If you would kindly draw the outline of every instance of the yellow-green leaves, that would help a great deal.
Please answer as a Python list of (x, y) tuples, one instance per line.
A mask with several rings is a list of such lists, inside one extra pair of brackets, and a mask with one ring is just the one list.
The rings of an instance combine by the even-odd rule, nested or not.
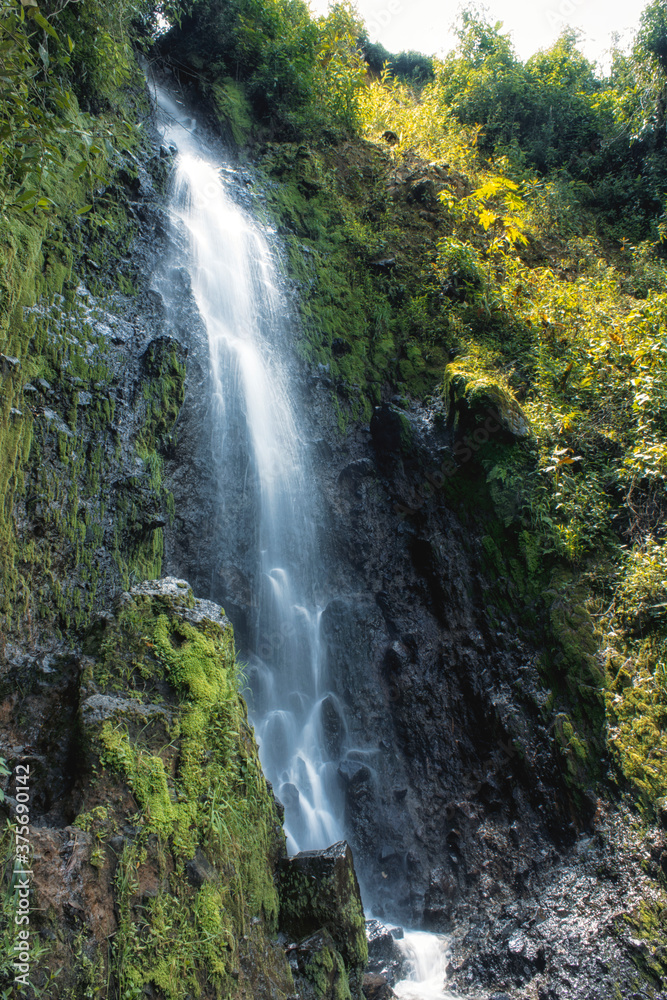
[(474, 218), (484, 231), (493, 230), (494, 238), (489, 249), (493, 252), (498, 251), (503, 252), (514, 247), (518, 244), (526, 245), (528, 241), (526, 234), (527, 226), (524, 215), (527, 205), (519, 193), (519, 185), (506, 177), (498, 175), (489, 178), (462, 202), (462, 209), (468, 216)]

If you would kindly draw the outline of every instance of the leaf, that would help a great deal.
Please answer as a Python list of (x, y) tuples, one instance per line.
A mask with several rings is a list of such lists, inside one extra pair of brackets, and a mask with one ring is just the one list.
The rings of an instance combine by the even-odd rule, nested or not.
[(83, 215), (91, 211), (94, 205), (90, 204), (89, 204), (77, 210), (76, 214), (79, 216)]
[(50, 60), (48, 50), (45, 45), (40, 43), (38, 47), (40, 58), (43, 64), (45, 69), (48, 70), (50, 64)]
[(72, 176), (73, 180), (77, 180), (83, 175), (86, 170), (88, 166), (87, 161), (80, 161), (75, 167), (73, 171)]
[(34, 8), (38, 8), (38, 3), (34, 0), (21, 0), (22, 7)]
[(485, 231), (487, 232), (491, 225), (495, 223), (497, 219), (496, 215), (488, 210), (489, 209), (484, 209), (479, 216), (479, 220)]
[(55, 30), (42, 14), (38, 10), (31, 7), (30, 11), (32, 19), (51, 37), (57, 42), (59, 42), (58, 36)]

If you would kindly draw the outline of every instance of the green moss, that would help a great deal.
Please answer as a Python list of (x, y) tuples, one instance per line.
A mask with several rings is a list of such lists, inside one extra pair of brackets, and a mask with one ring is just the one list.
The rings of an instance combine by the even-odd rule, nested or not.
[(607, 665), (608, 681), (605, 695), (610, 747), (619, 769), (632, 784), (642, 804), (650, 812), (667, 794), (667, 693), (662, 676), (665, 649), (646, 639), (634, 653), (633, 657), (621, 658), (616, 664), (612, 657)]
[[(267, 179), (265, 194), (269, 212), (277, 222), (287, 247), (287, 265), (300, 290), (301, 339), (298, 346), (304, 359), (332, 384), (341, 429), (351, 420), (368, 421), (385, 385), (398, 385), (407, 395), (422, 397), (435, 389), (445, 367), (444, 334), (446, 324), (433, 307), (429, 297), (428, 247), (435, 248), (434, 234), (415, 212), (408, 210), (409, 223), (399, 232), (406, 206), (393, 204), (386, 194), (390, 167), (381, 150), (366, 143), (347, 143), (344, 149), (318, 149), (285, 143), (268, 145), (262, 163)], [(390, 258), (386, 267), (377, 263)]]
[(225, 130), (237, 145), (242, 145), (248, 141), (252, 125), (251, 109), (242, 84), (240, 84), (229, 77), (211, 84), (211, 92), (219, 121)]
[(667, 907), (664, 898), (657, 900), (647, 900), (642, 902), (629, 913), (624, 915), (624, 924), (630, 929), (633, 936), (640, 939), (644, 944), (643, 949), (632, 949), (633, 958), (644, 979), (661, 988), (667, 976)]
[(173, 829), (176, 811), (171, 801), (164, 764), (161, 758), (132, 745), (128, 733), (106, 722), (99, 735), (101, 750), (100, 760), (103, 765), (118, 771), (124, 775), (145, 815), (147, 827), (165, 837), (169, 836)]
[(325, 946), (320, 951), (316, 952), (307, 964), (304, 971), (305, 976), (313, 986), (316, 997), (327, 997), (333, 1000), (352, 1000), (344, 962), (339, 952), (333, 946)]
[(528, 420), (509, 387), (500, 380), (497, 374), (491, 374), (488, 370), (488, 364), (481, 355), (473, 354), (447, 366), (442, 387), (443, 397), (450, 413), (450, 419), (456, 428), (460, 423), (464, 429), (472, 429), (490, 420), (487, 437), (502, 431), (518, 438), (526, 437), (529, 432)]

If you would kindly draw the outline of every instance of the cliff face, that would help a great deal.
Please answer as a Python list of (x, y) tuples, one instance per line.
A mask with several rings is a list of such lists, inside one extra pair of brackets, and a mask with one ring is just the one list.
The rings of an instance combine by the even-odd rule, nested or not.
[[(637, 974), (637, 954), (627, 935), (642, 923), (641, 898), (659, 899), (665, 852), (663, 833), (637, 825), (631, 814), (616, 811), (614, 785), (599, 782), (606, 763), (601, 717), (601, 674), (593, 622), (584, 606), (585, 593), (565, 566), (543, 565), (526, 542), (519, 487), (488, 481), (488, 456), (507, 459), (530, 448), (528, 424), (518, 402), (489, 380), (454, 375), (446, 396), (423, 404), (389, 392), (368, 423), (348, 419), (356, 399), (326, 365), (295, 361), (300, 386), (301, 428), (319, 490), (317, 517), (324, 549), (322, 635), (335, 695), (323, 708), (326, 753), (337, 767), (345, 802), (345, 820), (367, 906), (375, 915), (454, 934), (450, 979), (462, 993), (502, 987), (518, 992), (538, 988), (546, 996), (607, 996), (630, 988)], [(211, 428), (195, 375), (192, 394), (187, 393), (172, 465), (178, 527), (167, 531), (167, 565), (231, 607), (242, 647), (253, 615), (243, 554), (233, 536), (236, 512), (216, 510)], [(287, 198), (251, 171), (240, 190), (253, 192), (256, 207)], [(410, 200), (410, 180), (395, 190), (405, 216), (421, 234), (421, 207)], [(303, 217), (283, 234), (288, 243), (301, 239)], [(192, 327), (190, 360), (202, 349), (201, 335)], [(646, 875), (635, 879), (632, 857), (643, 857)], [(294, 289), (294, 312), (302, 305), (303, 283)], [(304, 156), (293, 167), (300, 177)]]
[[(27, 995), (135, 997), (230, 996), (287, 997), (297, 989), (311, 996), (359, 997), (366, 955), (361, 904), (349, 848), (343, 846), (334, 886), (316, 857), (311, 879), (324, 894), (334, 936), (310, 910), (301, 916), (298, 955), (291, 968), (285, 953), (277, 880), (278, 862), (286, 858), (280, 808), (263, 776), (243, 698), (231, 624), (217, 604), (196, 599), (188, 583), (173, 578), (146, 584), (187, 553), (200, 594), (221, 593), (209, 553), (220, 528), (209, 410), (211, 396), (206, 338), (181, 262), (184, 248), (169, 221), (165, 196), (172, 154), (149, 128), (140, 147), (109, 166), (95, 226), (64, 228), (63, 246), (73, 243), (62, 269), (54, 273), (49, 243), (41, 233), (19, 294), (5, 301), (14, 354), (3, 355), (3, 440), (12, 444), (6, 496), (1, 695), (5, 882), (0, 922), (3, 941), (2, 987), (14, 990), (20, 884), (13, 873), (16, 821), (25, 815), (19, 774), (28, 774), (31, 913)], [(7, 257), (10, 277), (18, 274), (20, 260)], [(344, 934), (336, 924), (336, 914), (347, 914)], [(300, 901), (292, 898), (290, 913), (299, 913)]]

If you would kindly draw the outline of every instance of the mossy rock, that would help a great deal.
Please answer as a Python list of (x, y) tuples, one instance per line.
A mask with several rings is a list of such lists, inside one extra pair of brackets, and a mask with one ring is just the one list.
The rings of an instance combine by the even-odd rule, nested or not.
[(348, 977), (343, 959), (328, 931), (320, 931), (289, 949), (288, 955), (298, 990), (302, 1000), (351, 1000), (351, 995)]
[(446, 370), (443, 392), (449, 407), (450, 420), (458, 430), (466, 432), (482, 426), (486, 428), (489, 436), (499, 433), (513, 441), (527, 438), (530, 434), (530, 425), (527, 417), (522, 408), (509, 389), (487, 375), (466, 371), (454, 365), (450, 365)]
[[(356, 1000), (361, 997), (361, 987), (368, 956), (364, 913), (351, 850), (346, 842), (340, 842), (325, 850), (302, 852), (293, 858), (281, 860), (278, 867), (281, 929), (294, 941), (301, 941), (324, 932), (330, 936), (335, 951), (340, 954), (347, 974), (349, 995)], [(311, 973), (321, 979), (326, 969), (331, 975), (327, 980), (330, 988), (336, 982), (335, 963), (332, 954), (323, 954), (316, 962), (313, 958)], [(339, 984), (334, 992), (316, 994), (340, 1000), (346, 995)]]
[(252, 110), (244, 89), (243, 85), (228, 77), (220, 81), (213, 82), (210, 87), (217, 116), (221, 124), (233, 142), (240, 146), (247, 142), (252, 128)]
[[(140, 995), (158, 989), (165, 1000), (180, 1000), (185, 994), (205, 998), (248, 996), (283, 998), (293, 992), (290, 969), (273, 936), (277, 928), (278, 898), (274, 881), (274, 864), (285, 855), (285, 843), (273, 795), (264, 778), (245, 704), (239, 693), (233, 631), (221, 608), (211, 602), (197, 600), (186, 581), (170, 578), (143, 583), (119, 598), (112, 613), (105, 613), (87, 635), (81, 680), (81, 739), (79, 816), (73, 824), (82, 831), (94, 829), (95, 845), (85, 877), (84, 896), (94, 894), (98, 872), (116, 871), (108, 885), (118, 922), (110, 951), (97, 949), (86, 924), (82, 932), (88, 950), (99, 957), (118, 995)], [(75, 945), (67, 939), (53, 956), (53, 962), (68, 968), (72, 961), (63, 950)], [(56, 912), (61, 903), (46, 897), (39, 900), (44, 912)], [(53, 1000), (63, 1000), (71, 994), (55, 990)]]

